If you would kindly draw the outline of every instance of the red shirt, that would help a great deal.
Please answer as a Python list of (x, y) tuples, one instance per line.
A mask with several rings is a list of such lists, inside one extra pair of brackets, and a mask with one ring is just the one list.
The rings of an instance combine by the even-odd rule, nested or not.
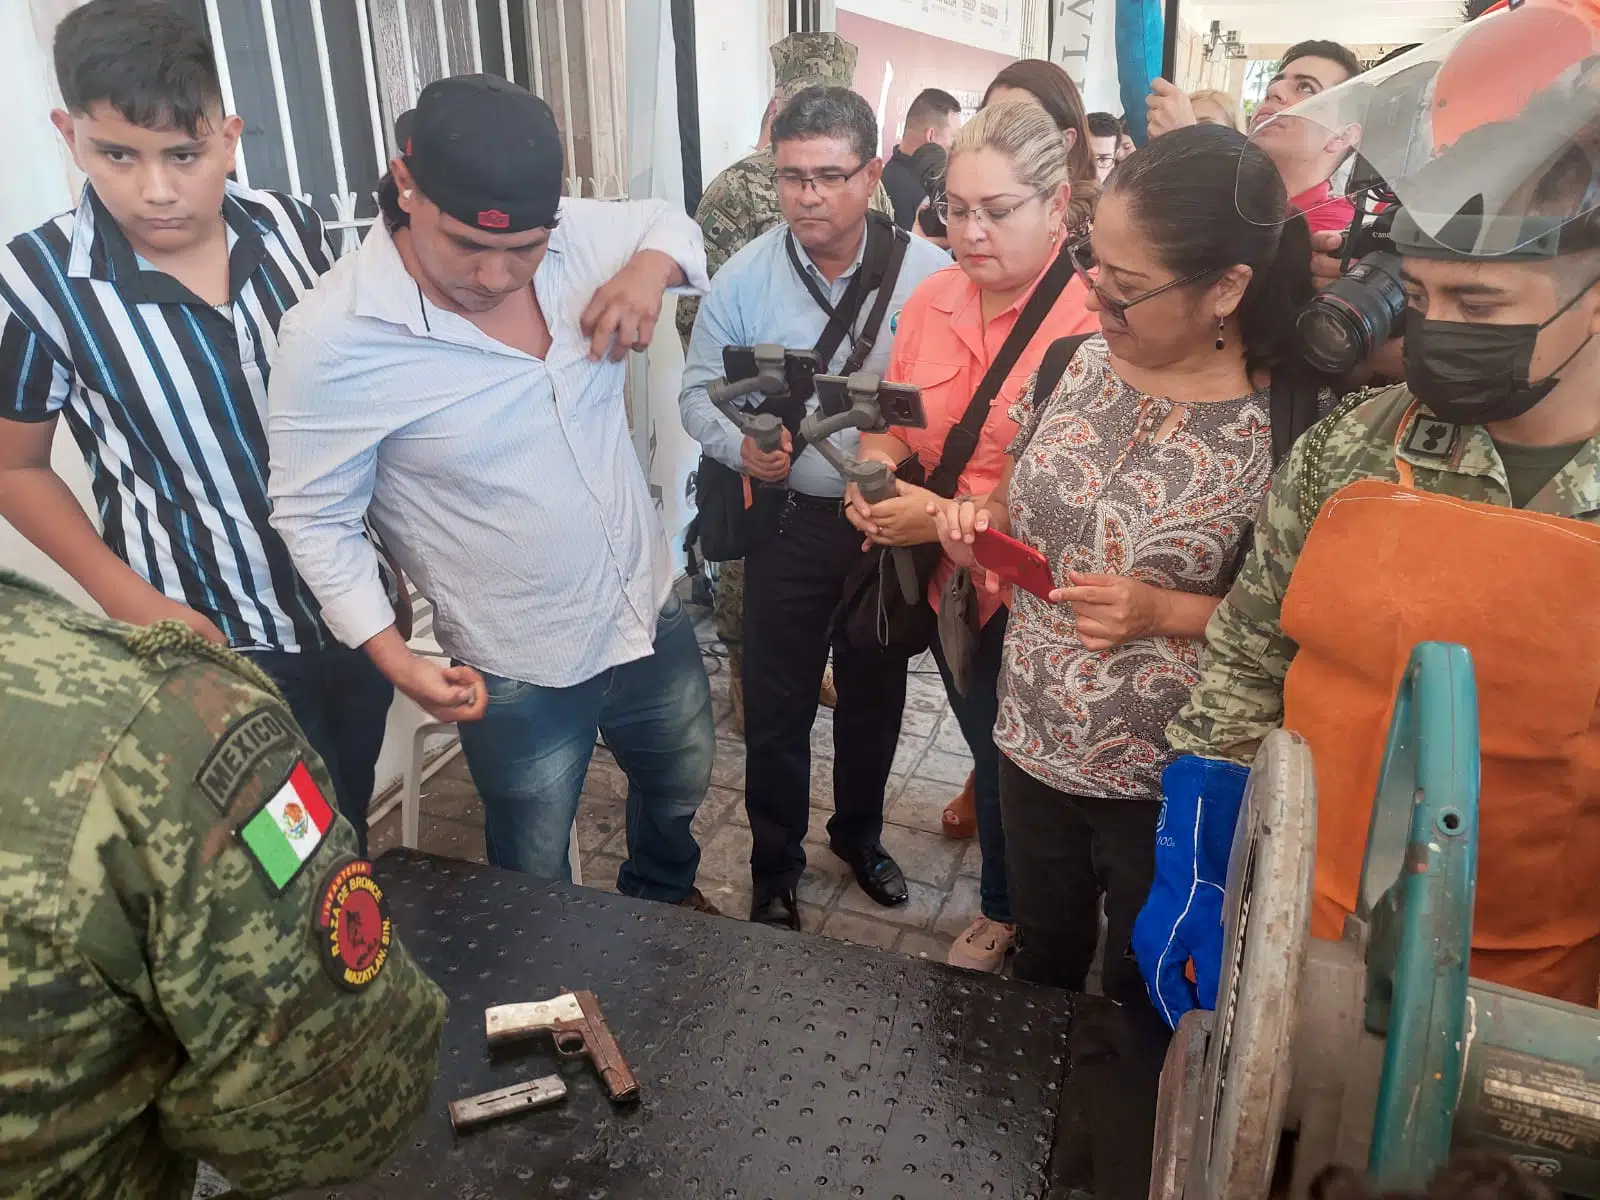
[(1329, 231), (1346, 231), (1355, 213), (1354, 203), (1344, 196), (1333, 197), (1331, 181), (1325, 181), (1290, 199), (1290, 206), (1303, 215), (1313, 233)]

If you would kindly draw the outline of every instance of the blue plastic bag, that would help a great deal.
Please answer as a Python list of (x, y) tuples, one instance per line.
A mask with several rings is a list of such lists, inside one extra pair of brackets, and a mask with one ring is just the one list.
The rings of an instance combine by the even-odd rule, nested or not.
[[(1133, 928), (1132, 944), (1153, 1003), (1171, 1027), (1191, 1008), (1215, 1008), (1222, 956), (1224, 900), (1229, 858), (1248, 778), (1248, 769), (1233, 762), (1183, 755), (1162, 773), (1163, 804), (1157, 830), (1155, 882)], [(1186, 965), (1193, 962), (1195, 981), (1187, 979)]]
[(1136, 146), (1143, 147), (1148, 140), (1146, 100), (1153, 79), (1161, 74), (1164, 48), (1163, 37), (1165, 12), (1162, 0), (1115, 0), (1115, 39), (1119, 86), (1128, 132)]

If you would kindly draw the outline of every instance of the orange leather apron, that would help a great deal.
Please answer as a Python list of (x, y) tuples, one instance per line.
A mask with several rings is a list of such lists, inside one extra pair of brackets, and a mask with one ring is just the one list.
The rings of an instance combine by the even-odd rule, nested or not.
[(1600, 528), (1578, 521), (1416, 491), (1408, 463), (1397, 459), (1402, 483), (1360, 480), (1332, 496), (1310, 529), (1282, 606), (1282, 628), (1299, 646), (1285, 682), (1285, 726), (1307, 738), (1314, 755), (1319, 808), (1312, 933), (1335, 940), (1356, 904), (1368, 825), (1395, 695), (1414, 645), (1432, 640), (1464, 644), (1474, 656), (1483, 769), (1471, 975), (1594, 1008), (1600, 974)]

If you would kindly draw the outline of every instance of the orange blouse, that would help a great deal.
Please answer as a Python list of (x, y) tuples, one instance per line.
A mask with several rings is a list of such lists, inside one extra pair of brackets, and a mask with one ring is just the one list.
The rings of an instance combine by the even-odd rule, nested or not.
[[(911, 448), (929, 474), (938, 465), (947, 435), (960, 420), (972, 396), (1037, 285), (1038, 280), (1006, 310), (984, 324), (978, 288), (956, 264), (928, 276), (911, 295), (895, 319), (895, 338), (886, 380), (918, 385), (928, 421), (926, 429), (891, 428), (889, 432)], [(1098, 331), (1098, 318), (1085, 307), (1086, 290), (1079, 279), (1072, 278), (1017, 361), (992, 402), (975, 451), (960, 478), (959, 495), (985, 495), (998, 484), (1006, 464), (1006, 451), (1018, 431), (1007, 411), (1029, 383), (1050, 343), (1060, 338)], [(1009, 597), (1008, 590), (993, 596), (979, 589), (980, 620), (985, 624)], [(940, 588), (955, 568), (946, 558), (936, 573), (929, 594), (936, 607)]]

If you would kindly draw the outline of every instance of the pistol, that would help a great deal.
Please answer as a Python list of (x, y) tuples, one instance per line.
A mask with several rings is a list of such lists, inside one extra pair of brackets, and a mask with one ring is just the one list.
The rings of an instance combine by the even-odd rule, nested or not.
[(595, 995), (587, 990), (562, 993), (549, 1001), (505, 1004), (485, 1009), (486, 1041), (493, 1046), (547, 1032), (551, 1033), (557, 1053), (566, 1058), (588, 1057), (599, 1073), (611, 1099), (616, 1102), (632, 1101), (638, 1097), (639, 1085), (606, 1023)]

